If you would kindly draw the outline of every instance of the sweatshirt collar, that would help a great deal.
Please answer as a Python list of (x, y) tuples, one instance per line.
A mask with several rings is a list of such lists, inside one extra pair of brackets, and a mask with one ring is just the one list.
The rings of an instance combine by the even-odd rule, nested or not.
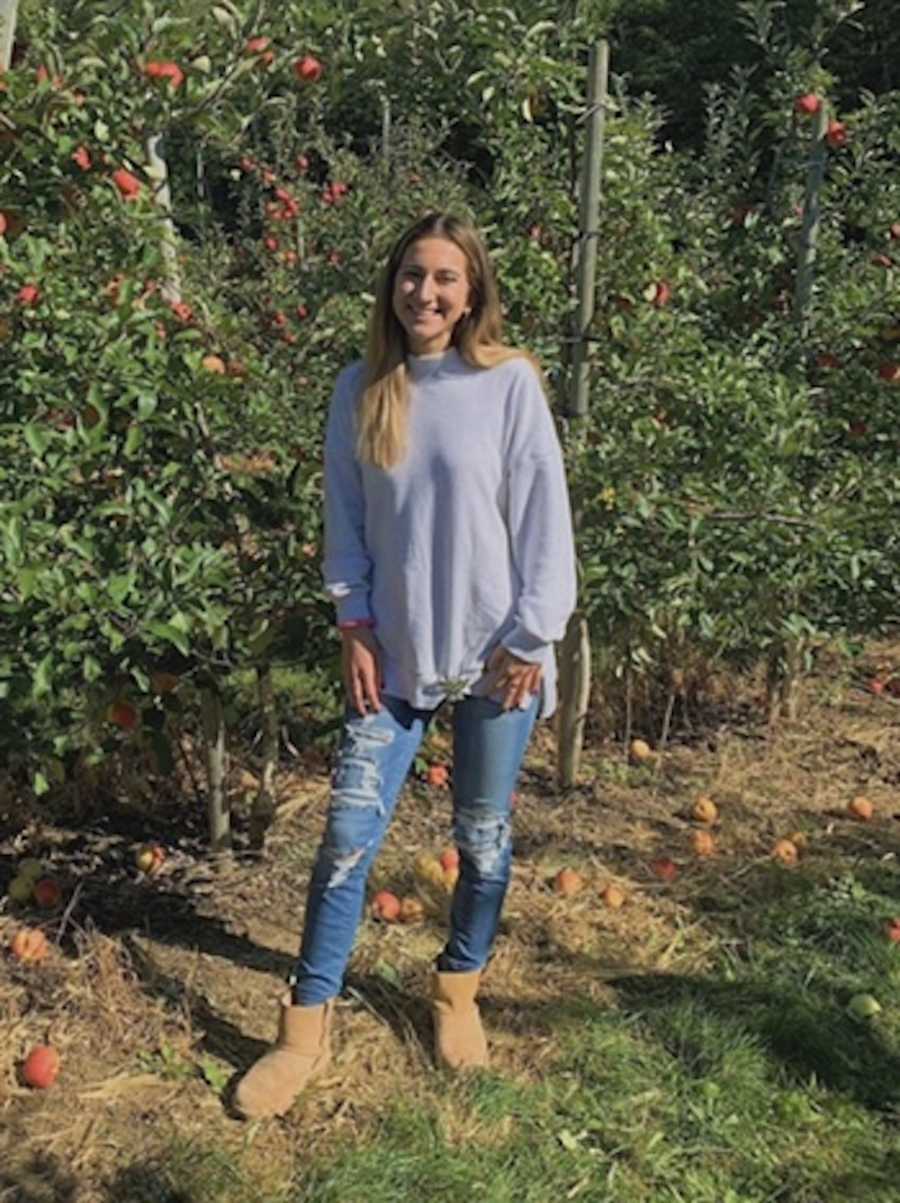
[(462, 358), (454, 347), (450, 347), (446, 350), (434, 355), (418, 355), (407, 354), (406, 359), (407, 370), (410, 379), (417, 382), (431, 379), (460, 371), (465, 366)]

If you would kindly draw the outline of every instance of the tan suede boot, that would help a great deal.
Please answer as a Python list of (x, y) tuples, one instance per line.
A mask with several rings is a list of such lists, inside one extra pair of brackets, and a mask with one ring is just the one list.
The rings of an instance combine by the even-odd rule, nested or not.
[(435, 1054), (439, 1065), (456, 1070), (488, 1066), (487, 1044), (478, 1006), (475, 1000), (481, 974), (477, 971), (462, 973), (444, 973), (436, 971), (433, 976), (432, 989), (432, 1002), (435, 1038)]
[(286, 995), (281, 1004), (278, 1039), (275, 1046), (262, 1056), (240, 1080), (235, 1090), (234, 1107), (244, 1118), (251, 1119), (282, 1115), (288, 1111), (299, 1093), (310, 1080), (322, 1072), (330, 1062), (330, 1034), (333, 1000), (313, 1006), (292, 1005), (290, 995)]

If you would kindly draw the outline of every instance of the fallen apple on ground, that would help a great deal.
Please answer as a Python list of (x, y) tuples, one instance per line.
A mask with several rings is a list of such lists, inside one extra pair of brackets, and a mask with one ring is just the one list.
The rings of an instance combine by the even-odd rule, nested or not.
[(23, 904), (29, 902), (32, 898), (34, 883), (33, 878), (17, 875), (11, 881), (7, 889), (8, 896), (13, 902)]
[(33, 885), (32, 894), (37, 905), (43, 909), (52, 909), (58, 906), (62, 900), (62, 891), (60, 885), (53, 877), (39, 878)]
[(623, 906), (626, 900), (626, 893), (622, 888), (614, 883), (610, 883), (601, 890), (601, 898), (605, 906), (610, 909), (617, 910)]
[(401, 907), (400, 901), (395, 894), (386, 890), (382, 890), (376, 893), (372, 901), (371, 910), (373, 918), (389, 923), (393, 923), (399, 918)]
[(428, 767), (425, 775), (426, 783), (430, 786), (442, 788), (447, 786), (449, 782), (449, 770), (446, 765), (439, 764), (435, 764)]
[(17, 868), (17, 876), (21, 878), (29, 880), (33, 882), (44, 874), (44, 866), (40, 861), (34, 858), (26, 858), (21, 861)]
[(712, 798), (702, 794), (697, 800), (692, 811), (692, 815), (695, 820), (708, 824), (712, 824), (716, 822), (718, 818), (718, 808)]
[(48, 945), (45, 934), (40, 929), (24, 927), (19, 929), (14, 935), (10, 944), (10, 952), (17, 960), (28, 963), (39, 962), (45, 959), (48, 951)]
[(414, 866), (414, 874), (417, 880), (427, 885), (443, 888), (445, 884), (444, 871), (440, 862), (437, 858), (429, 854), (421, 854), (416, 860)]
[(713, 836), (708, 830), (694, 830), (691, 836), (691, 846), (696, 855), (703, 857), (715, 855), (716, 850), (716, 844)]
[(49, 1088), (57, 1078), (60, 1066), (60, 1059), (56, 1049), (48, 1045), (39, 1045), (32, 1049), (27, 1056), (22, 1067), (22, 1077), (25, 1083), (33, 1088), (42, 1089)]
[(144, 844), (135, 852), (135, 864), (139, 870), (149, 875), (158, 871), (164, 862), (166, 853), (160, 844)]
[(678, 874), (678, 868), (674, 861), (668, 857), (661, 857), (654, 860), (651, 864), (651, 869), (656, 877), (666, 882), (670, 882), (675, 880)]
[(797, 864), (799, 860), (799, 854), (796, 844), (791, 840), (782, 838), (777, 840), (773, 846), (772, 851), (772, 856), (781, 863), (787, 866), (793, 866)]
[(851, 998), (847, 1007), (848, 1012), (854, 1019), (863, 1020), (871, 1018), (880, 1013), (882, 1009), (880, 1004), (871, 994), (859, 993)]
[(642, 739), (637, 738), (631, 741), (629, 749), (629, 754), (630, 758), (633, 763), (644, 763), (652, 759), (653, 755), (652, 749), (648, 743)]
[(874, 809), (872, 802), (864, 796), (860, 795), (853, 798), (849, 803), (847, 809), (849, 814), (854, 818), (861, 821), (869, 821), (873, 817)]
[(445, 874), (448, 870), (459, 869), (460, 859), (458, 850), (454, 847), (443, 850), (439, 859), (442, 870)]
[(559, 871), (554, 879), (554, 889), (557, 894), (568, 897), (577, 894), (582, 888), (584, 883), (580, 874), (575, 870), (569, 867), (565, 867)]
[(401, 923), (412, 924), (422, 922), (425, 916), (425, 909), (423, 903), (416, 897), (409, 896), (403, 898), (400, 902), (398, 917)]

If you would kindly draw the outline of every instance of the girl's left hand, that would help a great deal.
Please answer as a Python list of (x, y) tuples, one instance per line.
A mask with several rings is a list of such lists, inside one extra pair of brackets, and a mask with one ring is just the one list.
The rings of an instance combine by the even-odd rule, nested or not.
[(500, 644), (491, 654), (486, 665), (489, 683), (488, 693), (492, 695), (498, 692), (503, 694), (503, 709), (517, 708), (528, 702), (531, 696), (539, 691), (542, 673), (541, 665), (522, 660), (514, 655)]

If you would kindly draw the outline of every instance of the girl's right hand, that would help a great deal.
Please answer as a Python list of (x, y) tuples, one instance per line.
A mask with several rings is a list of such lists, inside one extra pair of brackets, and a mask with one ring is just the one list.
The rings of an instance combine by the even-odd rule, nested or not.
[(380, 649), (372, 629), (368, 627), (358, 627), (342, 631), (342, 676), (348, 702), (360, 715), (365, 716), (367, 704), (375, 711), (381, 710), (380, 692), (383, 687)]

